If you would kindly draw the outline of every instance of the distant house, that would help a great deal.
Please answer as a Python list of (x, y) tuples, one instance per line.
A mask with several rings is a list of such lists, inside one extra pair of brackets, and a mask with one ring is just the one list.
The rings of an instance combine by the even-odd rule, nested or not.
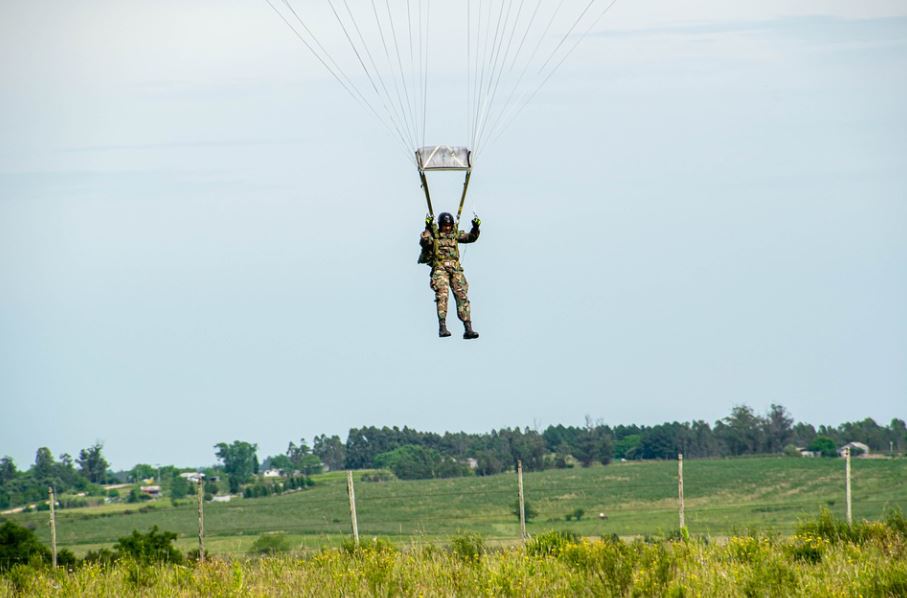
[(211, 502), (222, 503), (230, 502), (232, 498), (232, 495), (217, 495), (212, 497)]
[(868, 456), (870, 453), (870, 448), (866, 444), (859, 442), (849, 442), (838, 449), (839, 456), (843, 456), (845, 449), (850, 449), (852, 456)]
[(205, 475), (199, 472), (184, 472), (179, 474), (179, 478), (180, 477), (190, 482), (194, 483), (198, 483), (200, 479), (204, 479)]
[(282, 470), (272, 468), (265, 471), (262, 474), (264, 478), (281, 478), (285, 477), (285, 472)]
[(477, 459), (471, 457), (466, 459), (466, 462), (468, 466), (471, 470), (477, 470), (478, 468), (478, 463)]

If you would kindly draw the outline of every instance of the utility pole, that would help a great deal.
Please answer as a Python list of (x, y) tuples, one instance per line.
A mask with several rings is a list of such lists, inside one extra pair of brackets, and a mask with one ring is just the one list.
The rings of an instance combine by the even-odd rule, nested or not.
[(198, 535), (199, 557), (199, 562), (205, 562), (205, 550), (204, 539), (205, 535), (204, 524), (204, 474), (200, 473), (197, 482), (197, 499), (198, 521)]
[(50, 508), (49, 514), (50, 518), (51, 544), (52, 560), (52, 565), (55, 569), (57, 566), (57, 543), (55, 517), (55, 493), (52, 487), (48, 487), (49, 502)]
[(527, 537), (526, 528), (525, 509), (522, 462), (519, 459), (517, 463), (518, 483), (518, 496), (519, 506), (520, 528), (520, 534), (521, 540), (525, 540)]
[(678, 487), (679, 509), (679, 525), (680, 529), (685, 529), (685, 514), (684, 495), (683, 472), (683, 453), (678, 453)]
[(846, 520), (848, 525), (852, 525), (852, 503), (851, 480), (851, 450), (849, 447), (844, 449), (846, 483), (845, 481), (846, 504)]
[(348, 494), (354, 541), (356, 546), (359, 546), (359, 537), (355, 495), (352, 472), (353, 471), (347, 470), (347, 476)]

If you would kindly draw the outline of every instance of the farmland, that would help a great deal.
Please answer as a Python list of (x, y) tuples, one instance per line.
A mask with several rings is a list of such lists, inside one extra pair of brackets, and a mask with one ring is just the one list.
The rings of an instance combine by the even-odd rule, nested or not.
[[(844, 509), (844, 465), (841, 459), (749, 458), (686, 461), (684, 475), (687, 528), (695, 536), (728, 536), (748, 530), (782, 534), (792, 534), (799, 519), (813, 517), (822, 506), (843, 517)], [(527, 527), (531, 535), (555, 528), (586, 537), (617, 535), (627, 537), (664, 534), (677, 527), (677, 463), (668, 461), (648, 461), (528, 473), (524, 477), (527, 500), (537, 514)], [(516, 495), (516, 476), (512, 473), (493, 476), (419, 481), (361, 482), (362, 472), (355, 472), (359, 527), (362, 537), (385, 537), (400, 545), (418, 546), (446, 542), (457, 533), (477, 533), (492, 544), (512, 544), (519, 536), (519, 525), (512, 511)], [(284, 532), (296, 549), (336, 546), (349, 535), (351, 529), (344, 473), (338, 472), (317, 475), (315, 488), (283, 495), (205, 504), (207, 548), (214, 555), (240, 555), (263, 533)], [(174, 506), (164, 500), (142, 508), (114, 509), (107, 507), (62, 510), (57, 513), (58, 545), (80, 555), (89, 550), (109, 546), (135, 529), (146, 530), (154, 525), (179, 534), (178, 544), (184, 551), (196, 546), (197, 523), (195, 506), (190, 501)], [(907, 459), (856, 459), (853, 466), (854, 519), (877, 519), (891, 506), (907, 510)], [(44, 542), (50, 541), (46, 512), (11, 515), (12, 520), (33, 527)]]

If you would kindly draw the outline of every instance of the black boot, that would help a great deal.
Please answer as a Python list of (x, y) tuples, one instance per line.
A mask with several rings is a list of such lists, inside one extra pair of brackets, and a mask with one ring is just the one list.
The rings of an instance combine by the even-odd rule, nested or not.
[(471, 321), (464, 321), (464, 326), (465, 330), (463, 338), (468, 340), (471, 339), (475, 339), (479, 337), (479, 334), (473, 330)]
[(439, 319), (439, 337), (443, 338), (451, 336), (450, 332), (446, 326), (446, 321), (443, 319)]

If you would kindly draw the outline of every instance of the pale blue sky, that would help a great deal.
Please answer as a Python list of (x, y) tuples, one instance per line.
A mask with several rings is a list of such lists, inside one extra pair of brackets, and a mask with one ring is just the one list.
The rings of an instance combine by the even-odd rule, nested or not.
[[(763, 410), (773, 401), (786, 405), (796, 418), (819, 424), (872, 416), (881, 421), (907, 416), (907, 10), (903, 2), (620, 1), (507, 134), (483, 155), (470, 197), (483, 219), (483, 237), (465, 256), (479, 341), (437, 340), (427, 268), (415, 264), (424, 205), (415, 172), (386, 135), (303, 50), (262, 1), (65, 2), (12, 0), (0, 6), (0, 451), (26, 467), (39, 445), (71, 454), (99, 439), (116, 469), (139, 462), (193, 464), (214, 462), (212, 444), (239, 439), (259, 443), (261, 456), (283, 451), (288, 441), (365, 425), (404, 425), (434, 431), (581, 423), (586, 414), (612, 424), (722, 418), (738, 402)], [(440, 95), (459, 86), (450, 68), (438, 73)], [(456, 182), (439, 180), (438, 197), (454, 195)], [(439, 131), (448, 118), (432, 113)]]

